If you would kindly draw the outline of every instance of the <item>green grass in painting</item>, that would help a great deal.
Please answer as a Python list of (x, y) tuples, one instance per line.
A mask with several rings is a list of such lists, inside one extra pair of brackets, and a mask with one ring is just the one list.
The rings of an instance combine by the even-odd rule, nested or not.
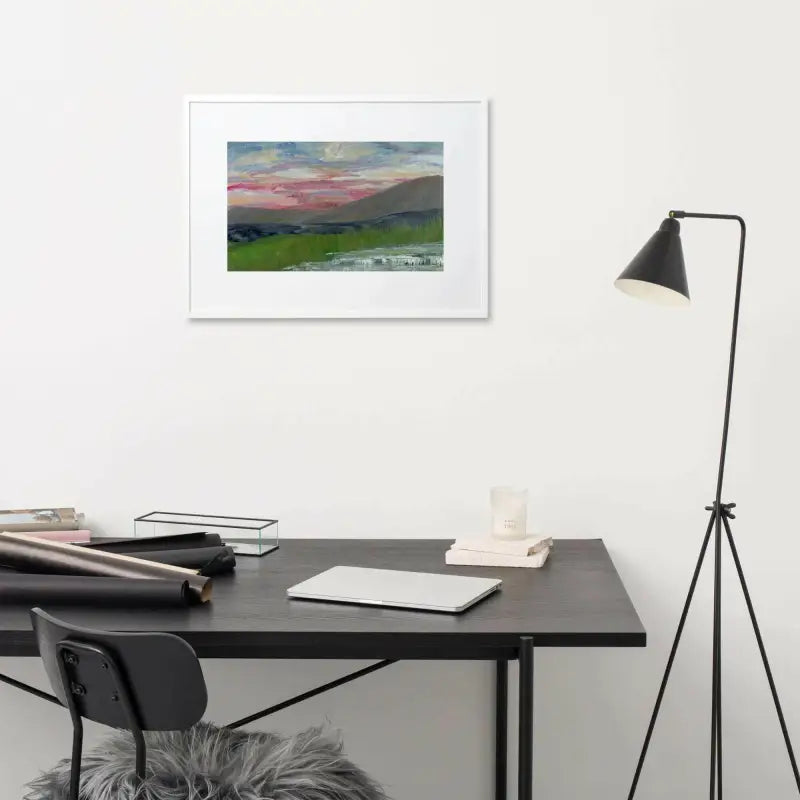
[(388, 229), (367, 229), (350, 231), (339, 234), (290, 234), (265, 237), (252, 242), (228, 244), (228, 271), (275, 271), (306, 262), (320, 262), (328, 260), (330, 254), (394, 246), (438, 242), (443, 240), (443, 220), (440, 218), (419, 226), (400, 226)]

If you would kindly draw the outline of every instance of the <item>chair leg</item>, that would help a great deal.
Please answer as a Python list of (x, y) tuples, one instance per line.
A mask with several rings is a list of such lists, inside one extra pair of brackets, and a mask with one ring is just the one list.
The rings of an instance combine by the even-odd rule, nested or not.
[(82, 752), (83, 730), (82, 720), (80, 716), (73, 717), (73, 736), (72, 755), (70, 777), (70, 800), (79, 800)]
[(140, 785), (145, 780), (146, 774), (146, 745), (142, 731), (138, 727), (132, 731), (134, 737), (136, 748), (136, 758), (135, 767), (137, 780)]
[(70, 785), (69, 800), (79, 800), (82, 751), (83, 735), (83, 728), (82, 719), (75, 698), (86, 690), (81, 685), (72, 683), (67, 670), (67, 663), (74, 664), (74, 655), (64, 643), (59, 643), (57, 650), (57, 660), (61, 681), (73, 727), (73, 738), (70, 774)]

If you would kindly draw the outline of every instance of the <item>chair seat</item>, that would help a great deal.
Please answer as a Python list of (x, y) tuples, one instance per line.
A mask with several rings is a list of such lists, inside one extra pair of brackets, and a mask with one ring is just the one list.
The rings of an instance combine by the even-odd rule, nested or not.
[[(131, 735), (125, 731), (116, 731), (83, 758), (80, 800), (387, 800), (380, 786), (344, 755), (341, 737), (326, 728), (313, 728), (292, 737), (285, 738), (269, 733), (234, 731), (199, 722), (187, 731), (147, 732), (147, 780), (137, 791), (134, 772), (135, 751)], [(32, 782), (24, 800), (66, 800), (69, 795), (70, 761), (64, 760)]]

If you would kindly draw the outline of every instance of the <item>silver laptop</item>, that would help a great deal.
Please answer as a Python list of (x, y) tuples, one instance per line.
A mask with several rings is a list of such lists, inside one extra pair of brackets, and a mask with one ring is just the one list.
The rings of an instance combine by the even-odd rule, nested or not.
[(463, 611), (499, 588), (502, 581), (497, 579), (343, 566), (336, 566), (288, 589), (287, 593), (290, 598), (317, 600), (378, 606), (386, 606), (455, 613)]

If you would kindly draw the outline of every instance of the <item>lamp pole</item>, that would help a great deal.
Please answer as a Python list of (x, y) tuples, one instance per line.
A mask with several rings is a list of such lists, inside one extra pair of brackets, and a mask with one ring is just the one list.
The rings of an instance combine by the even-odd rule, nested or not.
[[(731, 551), (770, 688), (797, 788), (800, 794), (800, 774), (760, 630), (729, 522), (735, 516), (731, 511), (737, 504), (721, 502), (728, 440), (743, 272), (746, 228), (743, 218), (737, 215), (690, 212), (670, 210), (669, 219), (697, 218), (737, 221), (740, 228), (740, 240), (721, 445), (715, 497), (714, 503), (706, 508), (711, 514), (670, 653), (627, 799), (633, 800), (699, 576), (706, 555), (712, 529), (714, 533), (714, 568), (711, 729), (709, 781), (709, 800), (722, 800), (722, 706), (721, 675), (721, 602), (722, 598), (721, 571), (723, 528)], [(662, 225), (661, 231), (649, 242), (622, 276), (624, 289), (625, 282), (650, 283), (672, 292), (676, 291), (688, 299), (678, 231)], [(677, 245), (668, 256), (662, 242), (656, 245), (655, 238), (666, 235), (666, 231), (675, 236)], [(683, 282), (674, 280), (676, 263)], [(664, 270), (665, 280), (659, 280), (659, 266)]]

